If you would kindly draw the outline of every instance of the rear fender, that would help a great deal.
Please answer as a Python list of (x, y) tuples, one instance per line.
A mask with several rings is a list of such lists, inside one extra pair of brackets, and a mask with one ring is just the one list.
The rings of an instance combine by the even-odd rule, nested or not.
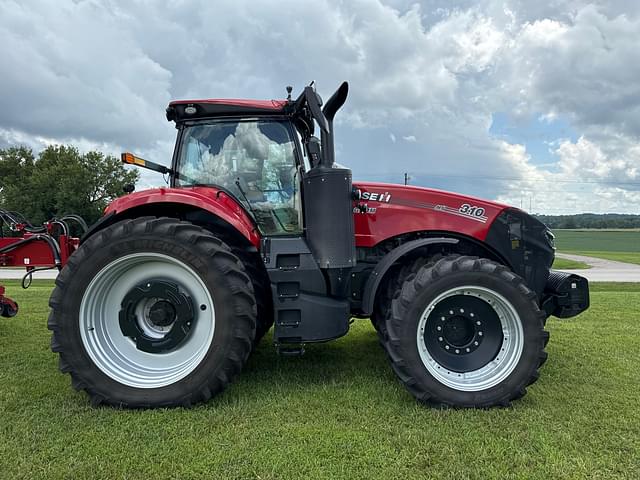
[(252, 245), (258, 249), (260, 242), (260, 236), (256, 226), (241, 205), (230, 195), (221, 190), (205, 187), (198, 187), (187, 189), (161, 188), (138, 192), (118, 198), (108, 206), (103, 217), (91, 227), (82, 239), (83, 242), (98, 231), (123, 219), (132, 218), (148, 215), (165, 216), (183, 218), (186, 212), (200, 211), (216, 218), (246, 239)]

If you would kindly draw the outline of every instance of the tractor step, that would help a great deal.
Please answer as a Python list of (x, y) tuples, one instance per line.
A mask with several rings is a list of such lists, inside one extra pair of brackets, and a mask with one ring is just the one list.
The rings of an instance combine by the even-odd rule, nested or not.
[[(343, 296), (331, 296), (327, 288), (327, 281), (304, 238), (300, 237), (270, 237), (264, 243), (262, 253), (271, 286), (271, 290), (274, 306), (274, 344), (283, 346), (326, 341), (345, 335), (349, 329), (350, 307), (349, 300)], [(300, 354), (294, 351), (293, 355)]]
[(291, 357), (296, 356), (301, 356), (305, 353), (304, 344), (276, 344), (276, 350), (278, 355)]

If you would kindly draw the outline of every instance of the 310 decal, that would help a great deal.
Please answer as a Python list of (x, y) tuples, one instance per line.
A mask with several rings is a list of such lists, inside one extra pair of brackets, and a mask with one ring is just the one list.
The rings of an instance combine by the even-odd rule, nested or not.
[(462, 214), (467, 215), (473, 217), (481, 218), (485, 216), (485, 209), (481, 207), (473, 206), (465, 203), (460, 206), (459, 211)]

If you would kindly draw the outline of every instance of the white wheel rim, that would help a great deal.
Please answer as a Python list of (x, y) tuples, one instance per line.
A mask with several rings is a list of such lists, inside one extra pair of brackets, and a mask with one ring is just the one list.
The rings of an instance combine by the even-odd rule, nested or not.
[[(489, 389), (503, 382), (515, 369), (521, 357), (524, 346), (524, 335), (520, 317), (515, 308), (506, 298), (494, 291), (480, 286), (462, 286), (445, 291), (432, 300), (421, 315), (417, 330), (417, 346), (420, 357), (424, 366), (431, 375), (442, 384), (459, 391), (480, 391)], [(489, 304), (495, 311), (500, 319), (503, 337), (502, 344), (495, 358), (485, 365), (473, 371), (458, 372), (448, 369), (433, 358), (427, 347), (424, 336), (425, 328), (429, 316), (441, 301), (455, 295), (470, 295), (478, 298)]]
[[(95, 365), (105, 374), (119, 383), (136, 388), (159, 388), (173, 384), (193, 372), (206, 356), (213, 339), (215, 328), (215, 311), (212, 298), (202, 279), (189, 267), (180, 261), (164, 254), (147, 252), (122, 256), (102, 268), (92, 280), (85, 291), (81, 302), (79, 314), (79, 327), (84, 348)], [(134, 341), (122, 333), (119, 323), (119, 313), (123, 298), (133, 287), (151, 279), (168, 281), (176, 284), (192, 298), (194, 306), (194, 316), (193, 326), (187, 337), (175, 349), (160, 353), (149, 353), (137, 349)], [(140, 319), (145, 331), (149, 327)]]

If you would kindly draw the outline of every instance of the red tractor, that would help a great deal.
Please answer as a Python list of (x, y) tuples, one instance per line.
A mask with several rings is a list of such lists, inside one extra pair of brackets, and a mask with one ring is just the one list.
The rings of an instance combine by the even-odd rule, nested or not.
[(274, 101), (224, 100), (171, 101), (166, 113), (178, 130), (171, 169), (124, 153), (123, 161), (168, 174), (170, 187), (130, 193), (109, 204), (102, 219), (90, 228), (58, 277), (50, 302), (53, 351), (59, 353), (60, 370), (71, 375), (73, 387), (87, 391), (93, 403), (130, 407), (188, 406), (216, 396), (238, 375), (255, 345), (273, 325), (273, 340), (279, 354), (300, 355), (308, 343), (325, 342), (347, 334), (352, 317), (371, 319), (397, 377), (420, 402), (463, 407), (506, 405), (523, 395), (547, 357), (545, 349), (549, 336), (544, 329), (547, 316), (572, 317), (589, 307), (588, 283), (581, 277), (552, 271), (555, 237), (541, 222), (517, 208), (448, 192), (408, 186), (352, 181), (350, 170), (334, 163), (334, 116), (346, 99), (349, 86), (345, 83), (324, 103), (311, 85), (296, 99)]

